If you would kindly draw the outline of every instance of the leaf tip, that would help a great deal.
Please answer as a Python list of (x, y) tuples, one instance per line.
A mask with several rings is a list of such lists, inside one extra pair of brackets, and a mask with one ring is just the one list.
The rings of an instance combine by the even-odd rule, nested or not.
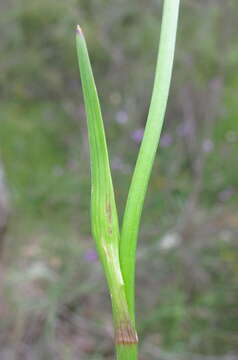
[(83, 32), (80, 26), (78, 24), (76, 27), (76, 33), (82, 36), (83, 36)]

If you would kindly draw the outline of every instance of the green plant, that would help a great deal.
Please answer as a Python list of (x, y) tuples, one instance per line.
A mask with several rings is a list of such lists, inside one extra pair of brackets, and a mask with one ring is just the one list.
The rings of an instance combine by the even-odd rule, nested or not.
[(92, 191), (91, 196), (91, 213), (92, 229), (100, 259), (103, 265), (111, 297), (112, 303), (117, 360), (137, 360), (137, 337), (135, 325), (134, 296), (135, 263), (136, 255), (136, 246), (139, 226), (143, 204), (150, 175), (159, 141), (166, 108), (171, 78), (174, 55), (179, 7), (180, 0), (165, 0), (157, 65), (153, 93), (147, 122), (144, 135), (129, 192), (121, 232), (119, 228), (118, 219), (104, 130), (100, 106), (86, 44), (81, 28), (77, 26), (76, 40), (78, 57), (87, 116), (91, 164)]

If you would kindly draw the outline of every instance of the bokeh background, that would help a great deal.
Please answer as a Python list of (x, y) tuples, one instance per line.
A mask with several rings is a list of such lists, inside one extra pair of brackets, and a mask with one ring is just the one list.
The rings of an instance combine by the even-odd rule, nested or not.
[[(121, 216), (146, 119), (153, 81), (161, 19), (162, 0), (20, 0), (0, 1), (1, 66), (0, 81), (1, 104), (0, 141), (1, 162), (0, 169), (0, 239), (1, 249), (0, 272), (0, 360), (92, 360), (113, 359), (113, 334), (109, 296), (90, 232), (90, 174), (86, 124), (75, 47), (75, 26), (79, 22), (86, 34), (102, 105), (119, 212)], [(238, 357), (238, 206), (238, 169), (237, 165), (238, 145), (238, 77), (237, 73), (238, 55), (237, 27), (238, 19), (238, 4), (236, 0), (182, 0), (174, 72), (165, 124), (145, 204), (139, 241), (137, 281), (137, 308), (141, 360), (232, 360)]]

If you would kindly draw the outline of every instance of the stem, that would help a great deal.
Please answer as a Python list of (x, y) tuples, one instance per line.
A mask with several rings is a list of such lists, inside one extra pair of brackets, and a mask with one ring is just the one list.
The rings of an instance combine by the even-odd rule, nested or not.
[(171, 79), (174, 56), (179, 8), (180, 0), (164, 0), (163, 15), (159, 48), (155, 79), (153, 93), (143, 140), (140, 149), (130, 188), (128, 196), (123, 220), (120, 244), (120, 261), (126, 288), (126, 293), (130, 314), (134, 323), (135, 319), (135, 307), (134, 303), (135, 285), (135, 272), (136, 250), (138, 232), (143, 205), (154, 160), (158, 144), (164, 119)]
[(116, 348), (117, 360), (137, 360), (138, 356), (138, 348), (136, 344), (134, 345), (125, 346), (121, 345), (117, 345)]

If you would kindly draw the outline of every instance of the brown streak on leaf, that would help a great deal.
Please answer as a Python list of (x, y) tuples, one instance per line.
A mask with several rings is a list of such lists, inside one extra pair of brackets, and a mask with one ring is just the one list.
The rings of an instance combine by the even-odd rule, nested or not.
[(109, 201), (106, 205), (106, 211), (108, 218), (109, 222), (112, 223), (112, 211), (110, 202)]
[(106, 207), (106, 213), (108, 218), (109, 224), (109, 234), (111, 235), (113, 234), (112, 227), (112, 212), (111, 203), (109, 202), (107, 202)]
[(129, 321), (127, 322), (121, 323), (116, 330), (115, 335), (115, 341), (117, 345), (131, 345), (136, 344), (138, 343), (138, 339), (137, 334), (135, 330), (131, 325)]

